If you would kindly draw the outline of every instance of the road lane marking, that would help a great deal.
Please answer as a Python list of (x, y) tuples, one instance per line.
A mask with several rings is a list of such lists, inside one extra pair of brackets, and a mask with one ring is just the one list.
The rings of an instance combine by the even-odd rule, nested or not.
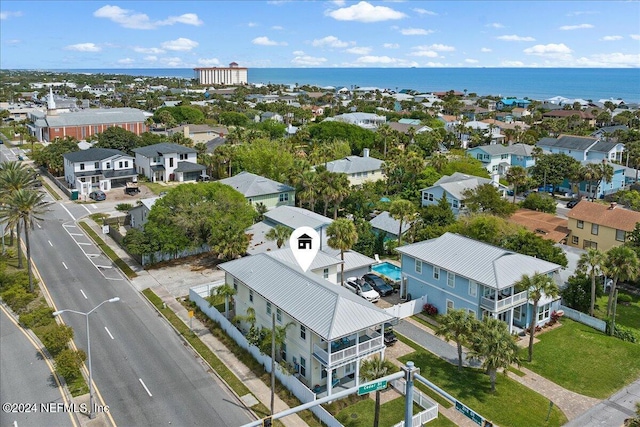
[(81, 233), (68, 233), (72, 236), (85, 236)]
[(114, 338), (106, 326), (104, 327), (106, 331), (112, 340), (114, 340)]
[(53, 246), (53, 245), (51, 241), (49, 239), (48, 242), (49, 243), (52, 248)]
[(141, 383), (145, 390), (151, 398), (153, 396), (141, 378), (139, 378), (139, 382)]
[(92, 245), (91, 243), (81, 242), (75, 242), (79, 245)]
[(97, 206), (94, 204), (91, 205), (94, 210), (97, 210)]
[(64, 267), (64, 268), (68, 270), (68, 267), (67, 266), (63, 261), (62, 264)]
[(74, 221), (76, 221), (77, 220), (65, 206), (64, 204), (60, 204), (60, 205), (69, 215), (72, 219)]
[(37, 227), (40, 229), (42, 228), (39, 223), (36, 222)]
[(86, 295), (81, 288), (80, 291), (85, 299), (88, 299)]
[(91, 213), (91, 211), (85, 206), (87, 205), (82, 204), (84, 205), (80, 205), (89, 213)]

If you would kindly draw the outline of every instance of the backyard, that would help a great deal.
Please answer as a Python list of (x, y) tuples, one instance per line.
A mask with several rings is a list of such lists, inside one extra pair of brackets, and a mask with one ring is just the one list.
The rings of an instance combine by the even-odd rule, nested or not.
[[(638, 337), (640, 340), (640, 296), (629, 293), (619, 289), (619, 297), (622, 295), (628, 295), (631, 299), (631, 303), (618, 303), (616, 310), (616, 324), (622, 326), (635, 329)], [(596, 317), (602, 319), (606, 319), (606, 312), (608, 295), (604, 295), (596, 300)]]

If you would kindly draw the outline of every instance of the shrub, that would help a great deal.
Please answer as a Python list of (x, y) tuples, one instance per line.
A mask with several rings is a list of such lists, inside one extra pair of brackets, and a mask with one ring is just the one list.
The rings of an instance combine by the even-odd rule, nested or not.
[(616, 326), (615, 328), (614, 335), (615, 337), (627, 342), (636, 343), (638, 340), (638, 338), (633, 330), (630, 329), (622, 326)]
[(123, 212), (127, 212), (133, 208), (133, 205), (129, 203), (121, 203), (117, 205), (116, 206), (115, 210)]
[(630, 296), (632, 295), (624, 294), (619, 294), (617, 298), (617, 301), (618, 303), (627, 304), (631, 303), (633, 300), (634, 299)]
[(0, 296), (11, 309), (16, 313), (20, 313), (24, 312), (29, 303), (30, 303), (38, 296), (34, 293), (31, 293), (27, 290), (23, 288), (20, 284), (16, 284), (1, 292)]
[(535, 192), (528, 195), (521, 205), (524, 208), (554, 214), (556, 213), (556, 202), (554, 198), (546, 195)]
[(424, 311), (427, 315), (434, 316), (438, 314), (438, 309), (432, 304), (428, 303), (423, 306), (423, 313)]
[(79, 377), (80, 375), (80, 368), (86, 357), (85, 351), (79, 350), (63, 349), (55, 358), (56, 368), (57, 372), (61, 375), (69, 382)]
[(54, 323), (46, 328), (41, 337), (43, 343), (52, 356), (55, 356), (67, 348), (67, 343), (74, 337), (73, 329), (66, 325), (61, 325)]
[(51, 307), (43, 304), (30, 311), (31, 312), (24, 313), (19, 316), (19, 320), (21, 324), (28, 328), (33, 329), (40, 326), (45, 326), (54, 323), (53, 311)]

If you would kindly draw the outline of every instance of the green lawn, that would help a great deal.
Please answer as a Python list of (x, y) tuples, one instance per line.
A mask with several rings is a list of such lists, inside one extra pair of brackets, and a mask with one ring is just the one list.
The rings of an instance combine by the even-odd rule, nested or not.
[[(523, 366), (568, 389), (581, 394), (601, 399), (609, 396), (615, 391), (632, 382), (640, 376), (640, 344), (629, 343), (606, 335), (592, 328), (569, 319), (563, 318), (561, 327), (539, 335), (540, 342), (534, 345), (533, 363), (523, 362)], [(526, 349), (522, 350), (521, 358), (525, 360)]]
[[(375, 409), (375, 400), (367, 398), (351, 405), (339, 411), (336, 417), (345, 427), (368, 427), (373, 425)], [(380, 427), (386, 427), (395, 425), (404, 419), (404, 398), (396, 398), (380, 406)], [(454, 426), (456, 425), (441, 415), (437, 419), (429, 423), (428, 426), (445, 427)], [(413, 407), (414, 414), (420, 413), (420, 407), (414, 404)]]
[[(640, 297), (635, 295), (629, 294), (621, 290), (620, 289), (619, 295), (625, 294), (631, 296), (633, 300), (629, 305), (617, 304), (616, 313), (616, 324), (618, 325), (636, 329), (638, 334), (640, 334)], [(608, 297), (608, 295), (604, 295), (596, 300), (596, 309), (595, 316), (601, 319), (606, 319), (606, 312)]]
[(399, 338), (417, 350), (399, 359), (403, 362), (412, 361), (421, 369), (420, 374), (452, 395), (481, 415), (501, 426), (521, 427), (538, 426), (560, 426), (567, 422), (567, 418), (556, 406), (552, 409), (549, 421), (545, 422), (549, 406), (549, 401), (541, 395), (513, 380), (503, 375), (498, 375), (495, 393), (491, 393), (489, 377), (480, 370), (465, 368), (462, 372), (458, 372), (457, 367), (441, 359), (424, 349), (400, 336)]

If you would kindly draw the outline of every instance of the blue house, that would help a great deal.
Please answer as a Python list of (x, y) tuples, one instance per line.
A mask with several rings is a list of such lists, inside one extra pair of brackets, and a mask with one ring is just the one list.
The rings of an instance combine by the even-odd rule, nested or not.
[(504, 98), (496, 103), (496, 109), (501, 110), (509, 108), (515, 108), (517, 107), (522, 108), (526, 108), (530, 105), (531, 101), (530, 100), (513, 98)]
[[(560, 190), (579, 194), (586, 197), (592, 197), (600, 199), (607, 195), (612, 194), (624, 189), (629, 179), (627, 175), (627, 167), (613, 163), (609, 163), (613, 168), (614, 173), (611, 181), (606, 181), (602, 183), (596, 182), (582, 181), (576, 186), (574, 182), (574, 188), (571, 188), (571, 183), (566, 178), (560, 186)], [(585, 166), (589, 164), (603, 164), (602, 161), (595, 160), (591, 161), (585, 161), (581, 162), (582, 166)]]
[(443, 314), (454, 309), (463, 309), (481, 319), (487, 316), (497, 318), (507, 323), (511, 332), (526, 328), (534, 314), (539, 326), (549, 322), (552, 313), (559, 309), (560, 297), (555, 299), (545, 296), (539, 301), (538, 313), (533, 313), (533, 303), (529, 300), (527, 291), (516, 289), (515, 284), (525, 275), (531, 276), (536, 273), (541, 273), (549, 276), (549, 280), (560, 282), (560, 274), (561, 266), (544, 260), (520, 254), (452, 233), (447, 233), (437, 238), (396, 248), (401, 255), (401, 296), (413, 299), (426, 296), (427, 302), (434, 305)]
[(535, 164), (533, 156), (533, 146), (519, 143), (508, 146), (498, 144), (494, 144), (476, 147), (466, 150), (467, 154), (476, 159), (481, 161), (483, 165), (490, 174), (495, 174), (504, 175), (511, 166), (521, 166), (527, 169)]
[(557, 138), (543, 138), (535, 144), (545, 151), (553, 154), (562, 153), (570, 156), (579, 161), (601, 161), (605, 159), (609, 161), (622, 161), (624, 149), (624, 144), (616, 142), (601, 140), (597, 137), (566, 135), (561, 135)]

